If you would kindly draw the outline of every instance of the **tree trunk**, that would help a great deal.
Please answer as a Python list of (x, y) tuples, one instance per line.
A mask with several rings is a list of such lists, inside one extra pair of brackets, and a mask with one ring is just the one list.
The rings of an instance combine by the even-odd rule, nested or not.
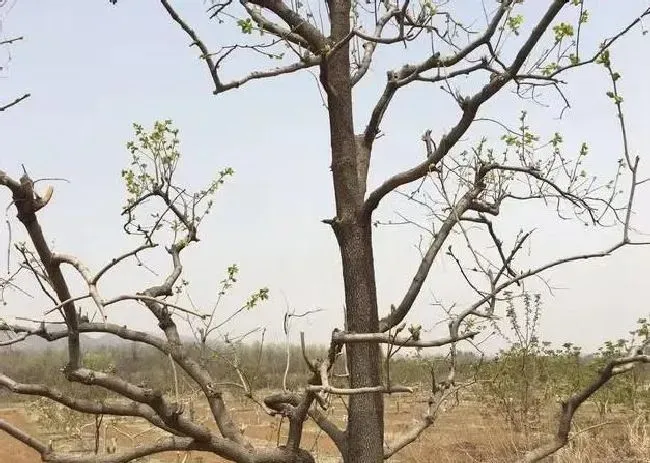
[[(366, 162), (369, 154), (358, 149), (354, 128), (348, 40), (344, 40), (350, 30), (350, 0), (329, 0), (332, 42), (342, 45), (325, 57), (321, 66), (321, 81), (328, 97), (328, 106), (333, 177), (337, 215), (332, 224), (341, 251), (346, 305), (346, 317), (347, 329), (354, 332), (378, 332), (378, 315), (370, 217), (363, 215), (362, 210), (365, 192), (366, 169), (360, 168)], [(383, 398), (381, 393), (350, 396), (348, 422), (348, 453), (343, 456), (346, 463), (378, 463), (383, 461)], [(380, 385), (379, 345), (360, 343), (347, 346), (346, 350), (351, 388)]]
[[(341, 251), (347, 310), (347, 324), (350, 331), (360, 333), (378, 331), (378, 316), (372, 244), (370, 223), (355, 223), (339, 234), (339, 243)], [(378, 463), (383, 461), (383, 397), (381, 393), (352, 395), (349, 402), (348, 427), (348, 455), (344, 457), (346, 463)], [(347, 346), (347, 357), (351, 388), (381, 385), (380, 346), (374, 343), (357, 343)]]

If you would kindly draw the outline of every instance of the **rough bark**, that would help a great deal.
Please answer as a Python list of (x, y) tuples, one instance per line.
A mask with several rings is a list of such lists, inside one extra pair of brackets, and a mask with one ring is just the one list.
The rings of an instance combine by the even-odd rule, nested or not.
[[(341, 251), (347, 310), (347, 323), (350, 331), (357, 333), (369, 333), (378, 331), (378, 316), (371, 231), (371, 225), (358, 219), (337, 234)], [(355, 436), (349, 442), (346, 463), (375, 463), (383, 461), (383, 439), (384, 425), (382, 392), (371, 394), (358, 394), (350, 396), (347, 432), (349, 436)], [(381, 385), (380, 348), (378, 343), (360, 343), (347, 345), (347, 358), (350, 377), (350, 387), (357, 388)]]
[[(327, 92), (332, 160), (332, 167), (336, 206), (336, 218), (331, 222), (340, 248), (346, 303), (346, 323), (349, 331), (359, 333), (376, 332), (378, 328), (378, 314), (370, 218), (363, 211), (364, 188), (368, 153), (358, 151), (353, 122), (349, 48), (345, 38), (350, 30), (350, 0), (329, 0), (332, 29), (332, 40), (337, 45), (334, 52), (328, 54), (321, 66), (321, 80)], [(377, 463), (383, 461), (383, 398), (381, 393), (354, 395), (350, 397), (347, 434), (355, 437), (350, 440), (345, 459), (346, 463)], [(350, 375), (350, 387), (355, 388), (380, 385), (379, 345), (372, 343), (363, 343), (347, 346), (347, 358)]]

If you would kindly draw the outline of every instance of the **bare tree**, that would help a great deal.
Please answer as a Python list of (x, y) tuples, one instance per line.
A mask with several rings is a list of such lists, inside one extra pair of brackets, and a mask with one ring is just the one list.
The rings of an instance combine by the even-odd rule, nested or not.
[[(86, 461), (119, 462), (167, 450), (194, 449), (208, 451), (237, 462), (307, 462), (315, 459), (300, 446), (304, 423), (308, 416), (333, 440), (346, 463), (375, 463), (391, 457), (417, 439), (434, 422), (442, 402), (464, 385), (456, 382), (455, 363), (457, 343), (479, 337), (482, 325), (495, 322), (503, 301), (515, 296), (527, 280), (564, 264), (605, 257), (624, 247), (646, 243), (635, 241), (632, 218), (636, 188), (645, 181), (639, 178), (639, 158), (629, 148), (617, 71), (612, 63), (611, 49), (650, 15), (649, 7), (598, 44), (586, 44), (582, 32), (590, 18), (582, 0), (551, 0), (540, 13), (540, 3), (509, 0), (483, 5), (484, 27), (466, 26), (452, 2), (360, 2), (329, 0), (321, 16), (316, 3), (261, 0), (212, 2), (208, 14), (223, 21), (235, 18), (244, 35), (241, 42), (212, 51), (167, 0), (161, 0), (162, 7), (198, 48), (213, 81), (215, 94), (237, 89), (251, 82), (317, 67), (329, 117), (332, 174), (336, 208), (334, 217), (323, 222), (331, 226), (340, 248), (345, 294), (345, 330), (333, 330), (329, 353), (323, 360), (304, 357), (312, 376), (301, 392), (283, 390), (258, 401), (267, 412), (288, 418), (290, 429), (285, 444), (272, 449), (252, 447), (229, 415), (220, 386), (200, 362), (195, 361), (178, 335), (175, 316), (203, 319), (202, 333), (206, 335), (215, 326), (211, 316), (169, 301), (182, 274), (181, 251), (198, 240), (197, 229), (203, 215), (197, 211), (231, 171), (224, 170), (216, 183), (194, 195), (172, 182), (178, 158), (174, 132), (168, 123), (159, 123), (151, 134), (136, 126), (140, 142), (129, 146), (137, 160), (124, 174), (130, 194), (125, 231), (142, 235), (145, 244), (113, 260), (94, 274), (75, 257), (51, 252), (36, 216), (51, 194), (40, 197), (27, 174), (18, 181), (2, 173), (0, 183), (11, 190), (13, 203), (35, 249), (35, 258), (26, 247), (19, 249), (25, 258), (22, 268), (28, 268), (52, 300), (51, 313), (60, 312), (67, 327), (61, 330), (5, 325), (14, 343), (34, 334), (49, 340), (67, 337), (69, 358), (64, 374), (71, 381), (110, 390), (125, 400), (97, 402), (74, 399), (44, 385), (22, 384), (0, 375), (0, 384), (18, 393), (44, 396), (81, 412), (141, 417), (169, 434), (164, 440), (120, 454), (84, 457), (59, 453), (9, 423), (0, 420), (0, 428), (38, 451), (45, 461)], [(566, 155), (559, 133), (544, 142), (529, 126), (525, 111), (515, 129), (496, 118), (477, 117), (483, 104), (510, 90), (523, 99), (535, 102), (550, 91), (568, 106), (563, 89), (569, 75), (587, 66), (600, 66), (610, 77), (611, 87), (607, 92), (619, 119), (623, 156), (612, 160), (615, 170), (611, 182), (600, 182), (583, 172), (582, 163), (589, 147), (584, 145), (576, 156)], [(187, 419), (180, 406), (157, 390), (131, 384), (117, 376), (84, 368), (78, 334), (86, 332), (107, 333), (153, 346), (170, 358), (195, 381), (208, 401), (219, 435)], [(436, 139), (428, 129), (422, 137), (425, 154), (422, 161), (368, 189), (367, 180), (372, 155), (384, 118), (400, 89), (417, 83), (434, 84), (431, 89), (446, 93), (457, 105), (460, 114), (445, 134)], [(425, 208), (433, 222), (429, 241), (422, 245), (422, 259), (402, 300), (380, 314), (376, 288), (372, 235), (376, 208), (391, 193), (401, 194)], [(561, 218), (570, 218), (596, 226), (619, 226), (621, 239), (605, 249), (565, 257), (522, 271), (520, 253), (532, 235), (529, 230), (507, 240), (498, 234), (496, 219), (508, 203), (520, 203), (522, 207), (552, 207)], [(401, 347), (450, 346), (450, 371), (443, 381), (434, 381), (427, 410), (418, 425), (393, 442), (384, 442), (384, 393), (411, 393), (410, 388), (392, 382), (382, 363)], [(423, 339), (422, 326), (405, 324), (434, 263), (446, 256), (453, 261), (475, 297), (465, 308), (446, 307), (449, 335), (441, 339)], [(174, 266), (164, 282), (134, 294), (104, 299), (98, 289), (99, 278), (123, 261), (156, 246), (153, 237), (163, 225), (169, 226), (171, 244), (166, 249)], [(380, 47), (407, 47), (420, 54), (425, 44), (431, 49), (413, 63), (401, 63), (386, 72), (386, 82), (363, 130), (354, 130), (352, 88), (366, 76)], [(539, 461), (567, 443), (574, 411), (613, 376), (649, 359), (644, 346), (636, 346), (627, 356), (611, 361), (592, 384), (564, 401), (557, 435), (552, 442), (523, 456), (525, 461)], [(164, 338), (108, 323), (108, 306), (130, 301), (144, 305), (157, 319)], [(226, 61), (249, 49), (283, 61), (290, 57), (272, 47), (286, 47), (293, 61), (279, 68), (259, 70), (226, 83), (220, 76)], [(505, 130), (501, 144), (490, 147), (484, 138), (467, 149), (461, 140), (478, 121), (490, 121)], [(341, 430), (322, 413), (332, 394), (349, 397), (347, 428)], [(74, 267), (87, 283), (88, 294), (72, 295), (60, 268), (65, 264)], [(346, 388), (331, 385), (333, 363), (344, 347), (349, 374)], [(92, 299), (103, 320), (96, 324), (80, 316), (75, 303), (82, 298)], [(136, 220), (136, 211), (155, 198), (163, 205), (146, 224)], [(450, 244), (455, 236), (463, 240), (467, 252), (456, 252)], [(257, 401), (243, 371), (240, 387)], [(414, 183), (418, 186), (409, 192), (402, 188)]]

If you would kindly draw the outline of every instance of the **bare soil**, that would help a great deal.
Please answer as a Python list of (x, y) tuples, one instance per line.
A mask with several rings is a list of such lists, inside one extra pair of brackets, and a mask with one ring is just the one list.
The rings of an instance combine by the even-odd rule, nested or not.
[[(549, 413), (548, 419), (538, 429), (523, 435), (508, 428), (502, 418), (488, 411), (476, 402), (461, 402), (459, 405), (441, 414), (435, 424), (424, 433), (418, 441), (405, 449), (390, 461), (397, 463), (412, 463), (430, 461), (441, 463), (500, 463), (514, 461), (520, 452), (550, 438), (554, 425), (553, 413)], [(608, 416), (608, 426), (599, 426), (600, 418), (587, 409), (575, 419), (575, 431), (588, 430), (579, 433), (571, 446), (559, 452), (553, 461), (560, 463), (610, 463), (614, 461), (624, 463), (650, 463), (650, 428), (647, 423), (633, 432), (629, 416)], [(7, 420), (47, 442), (52, 439), (55, 449), (89, 452), (94, 449), (94, 421), (87, 417), (71, 425), (67, 432), (49, 432), (21, 407), (0, 409), (0, 418)], [(238, 422), (246, 423), (244, 434), (258, 446), (274, 446), (286, 436), (287, 426), (286, 420), (279, 428), (279, 420), (269, 417), (262, 411), (248, 403), (234, 401), (231, 411)], [(144, 420), (105, 418), (100, 437), (100, 452), (104, 452), (105, 443), (115, 438), (119, 450), (150, 441), (161, 435)], [(387, 402), (386, 429), (388, 442), (412, 427), (424, 411), (425, 404), (414, 398), (396, 400), (392, 398)], [(315, 454), (319, 463), (334, 463), (339, 461), (334, 445), (312, 422), (307, 421), (302, 446)], [(0, 463), (28, 463), (40, 461), (39, 454), (0, 431)], [(170, 452), (142, 460), (151, 463), (220, 463), (226, 461), (211, 454), (195, 452), (187, 455)], [(330, 417), (341, 427), (345, 418), (345, 406), (336, 402), (330, 411)], [(214, 429), (207, 407), (198, 407), (194, 419)]]

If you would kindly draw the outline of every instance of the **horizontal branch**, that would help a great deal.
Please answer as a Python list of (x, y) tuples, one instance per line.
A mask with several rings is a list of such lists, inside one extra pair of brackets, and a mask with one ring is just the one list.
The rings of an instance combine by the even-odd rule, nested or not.
[[(115, 335), (123, 339), (147, 344), (156, 348), (164, 354), (168, 354), (170, 350), (169, 343), (163, 339), (151, 334), (126, 328), (125, 326), (107, 323), (79, 323), (79, 333), (106, 333)], [(44, 326), (37, 328), (32, 328), (16, 325), (0, 325), (0, 331), (6, 331), (25, 334), (28, 336), (37, 336), (49, 342), (69, 337), (70, 333), (69, 329), (63, 329), (49, 330)]]
[(308, 55), (300, 61), (290, 64), (286, 66), (262, 71), (256, 71), (252, 72), (240, 79), (223, 84), (219, 91), (215, 91), (215, 94), (238, 88), (248, 82), (254, 80), (264, 79), (289, 74), (316, 66), (321, 63), (321, 56)]
[(166, 399), (161, 391), (133, 384), (117, 376), (106, 373), (85, 368), (79, 368), (67, 373), (67, 378), (72, 381), (89, 386), (98, 386), (132, 400), (150, 406), (167, 426), (175, 429), (181, 434), (191, 437), (200, 442), (211, 442), (219, 439), (212, 431), (203, 425), (197, 424), (182, 415), (183, 410), (181, 405), (177, 403), (172, 403)]
[(569, 191), (566, 191), (561, 188), (553, 181), (543, 176), (540, 170), (534, 167), (529, 167), (509, 165), (503, 165), (496, 163), (491, 163), (484, 166), (485, 171), (496, 170), (523, 173), (530, 176), (553, 189), (561, 197), (565, 198), (575, 206), (583, 209), (587, 211), (594, 222), (596, 221), (593, 213), (586, 200)]
[(25, 340), (29, 335), (30, 334), (23, 333), (15, 338), (11, 338), (3, 341), (0, 341), (0, 346), (4, 347), (19, 343)]
[(5, 45), (11, 44), (15, 42), (23, 40), (25, 38), (22, 36), (17, 36), (19, 37), (14, 37), (10, 39), (0, 40), (0, 46)]
[[(78, 332), (85, 333), (92, 332), (113, 334), (125, 339), (148, 344), (167, 354), (171, 354), (173, 358), (190, 377), (200, 385), (204, 391), (213, 410), (219, 416), (222, 433), (229, 437), (237, 438), (232, 430), (233, 426), (225, 415), (226, 411), (221, 395), (211, 389), (215, 387), (208, 373), (201, 369), (198, 364), (186, 356), (179, 347), (148, 333), (131, 330), (119, 325), (99, 323), (80, 323)], [(175, 415), (174, 406), (163, 401), (161, 397), (154, 397), (147, 390), (128, 383), (122, 379), (99, 372), (95, 372), (85, 369), (78, 369), (70, 373), (72, 380), (89, 385), (96, 385), (117, 393), (134, 401), (150, 405), (167, 424)], [(52, 341), (69, 336), (69, 330), (48, 331), (43, 327), (36, 329), (5, 325), (4, 329), (19, 333), (27, 333)], [(173, 426), (184, 433), (192, 435), (192, 433), (202, 434), (205, 439), (207, 430), (202, 430), (183, 420), (184, 427)]]
[(117, 454), (89, 455), (70, 454), (55, 452), (51, 452), (47, 454), (46, 461), (50, 463), (84, 463), (91, 461), (94, 463), (127, 463), (141, 458), (160, 453), (174, 451), (183, 451), (196, 450), (203, 451), (210, 450), (209, 446), (205, 444), (199, 443), (190, 438), (173, 437), (169, 436), (158, 440), (150, 444), (136, 447)]
[(190, 438), (168, 437), (158, 440), (154, 443), (147, 445), (139, 446), (118, 454), (88, 455), (58, 452), (53, 451), (49, 446), (12, 424), (3, 419), (0, 419), (0, 429), (7, 433), (24, 444), (37, 451), (43, 460), (52, 463), (85, 463), (89, 461), (96, 463), (126, 463), (142, 457), (164, 452), (178, 450), (209, 450), (209, 446), (199, 444)]
[(114, 267), (122, 261), (129, 257), (136, 256), (140, 252), (147, 249), (151, 249), (156, 247), (159, 245), (152, 243), (146, 243), (148, 244), (141, 245), (136, 248), (117, 257), (113, 259), (101, 269), (97, 273), (91, 280), (91, 284), (96, 284), (103, 275)]
[(306, 391), (317, 392), (322, 392), (334, 395), (354, 395), (374, 393), (384, 393), (388, 394), (397, 393), (413, 393), (415, 389), (408, 387), (399, 385), (387, 387), (385, 386), (373, 386), (354, 388), (339, 388), (330, 386), (316, 385), (310, 385), (306, 387)]
[(80, 301), (85, 299), (92, 298), (91, 294), (85, 294), (87, 295), (71, 297), (57, 304), (43, 313), (44, 317), (54, 312), (58, 311), (62, 308), (68, 304)]
[(97, 401), (73, 398), (54, 388), (38, 384), (29, 384), (19, 383), (0, 372), (0, 387), (4, 387), (10, 391), (17, 394), (44, 397), (59, 403), (74, 411), (88, 414), (139, 417), (145, 419), (154, 425), (166, 431), (174, 433), (174, 431), (163, 422), (150, 407), (133, 401), (129, 402), (110, 400)]
[(332, 334), (332, 341), (336, 343), (346, 344), (357, 343), (377, 343), (408, 347), (437, 347), (446, 345), (463, 340), (474, 338), (479, 332), (472, 332), (466, 333), (455, 338), (449, 337), (431, 340), (421, 340), (410, 337), (400, 337), (394, 336), (389, 333), (358, 333), (336, 332)]
[(176, 304), (154, 297), (142, 294), (135, 295), (120, 295), (103, 302), (104, 307), (123, 301), (132, 300), (144, 302), (156, 303), (164, 307), (168, 307), (203, 319), (209, 315), (199, 313)]

